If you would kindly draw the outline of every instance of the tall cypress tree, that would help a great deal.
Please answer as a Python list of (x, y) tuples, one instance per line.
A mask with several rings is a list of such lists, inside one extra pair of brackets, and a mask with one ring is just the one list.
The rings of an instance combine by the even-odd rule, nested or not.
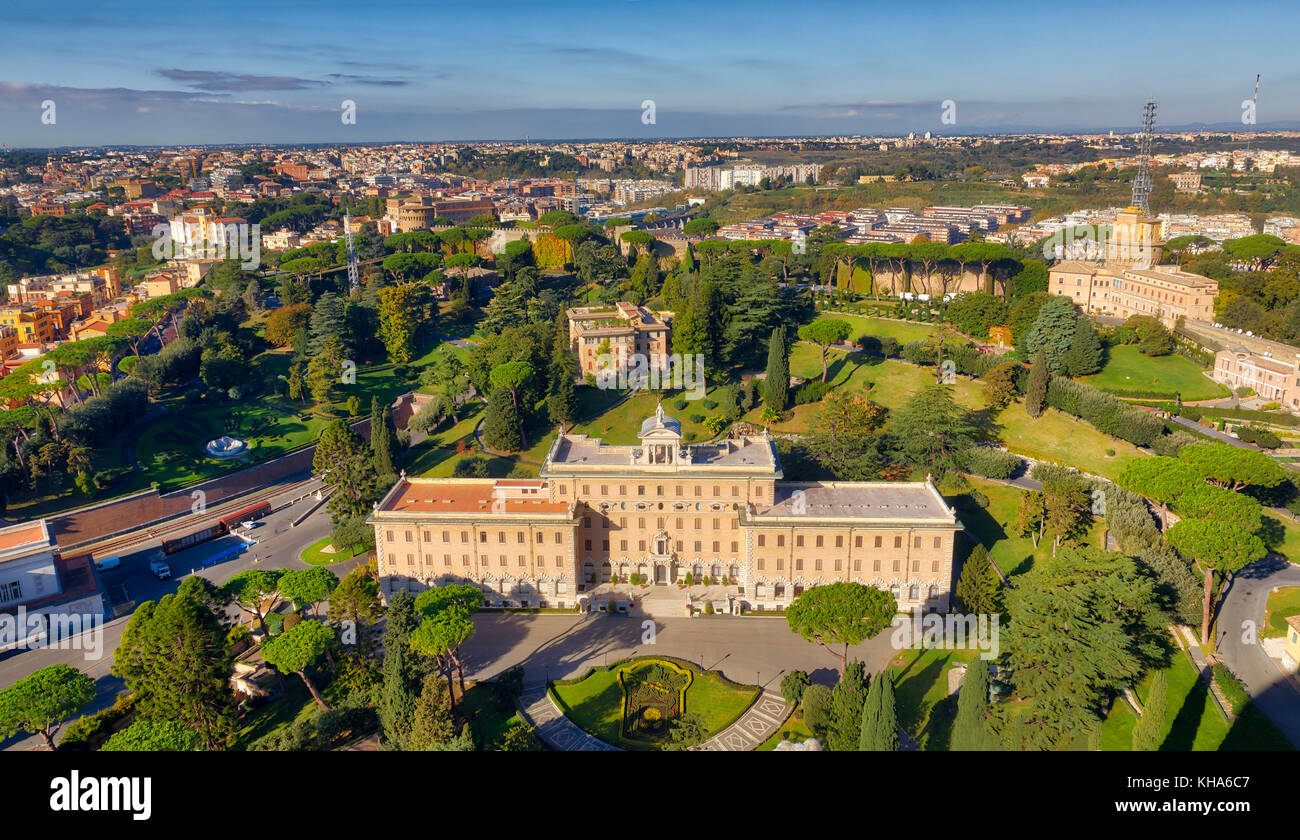
[(392, 749), (403, 750), (407, 748), (416, 709), (417, 695), (411, 688), (409, 671), (405, 662), (408, 652), (405, 644), (396, 640), (390, 645), (387, 640), (382, 672), (383, 678), (377, 710), (380, 722), (384, 744)]
[(875, 738), (880, 712), (881, 679), (876, 678), (871, 680), (866, 699), (862, 711), (859, 732), (858, 751), (870, 751), (874, 749)]
[(553, 423), (566, 425), (576, 420), (577, 408), (577, 396), (574, 382), (578, 373), (577, 362), (571, 350), (569, 339), (567, 313), (561, 312), (557, 318), (554, 330), (551, 361), (549, 372), (549, 384), (546, 402), (549, 416)]
[(1000, 581), (994, 569), (987, 550), (982, 544), (977, 543), (963, 563), (961, 573), (957, 584), (956, 593), (963, 607), (968, 613), (987, 614), (998, 612), (998, 592)]
[(789, 348), (787, 341), (785, 325), (773, 328), (769, 342), (767, 365), (764, 383), (764, 403), (778, 412), (784, 411), (788, 405), (789, 383), (789, 362), (788, 358)]
[(880, 694), (880, 712), (876, 727), (877, 734), (875, 740), (877, 745), (875, 749), (879, 751), (897, 751), (899, 747), (898, 722), (896, 703), (893, 679), (886, 670), (875, 676), (874, 682), (881, 683)]
[(1029, 416), (1036, 418), (1042, 414), (1046, 404), (1048, 381), (1048, 366), (1044, 350), (1040, 348), (1035, 358), (1026, 387), (1025, 404), (1026, 410)]
[(376, 475), (382, 477), (390, 477), (396, 475), (391, 414), (386, 409), (381, 407), (377, 397), (372, 397), (370, 420), (370, 447)]
[(1159, 671), (1154, 676), (1150, 692), (1142, 714), (1132, 733), (1132, 751), (1154, 751), (1159, 748), (1167, 711), (1167, 679), (1164, 671)]
[(488, 447), (499, 452), (515, 452), (523, 449), (523, 425), (521, 416), (515, 407), (508, 388), (498, 388), (490, 393), (484, 419), (483, 438)]
[(958, 698), (958, 706), (950, 741), (950, 751), (975, 751), (992, 749), (995, 743), (985, 727), (985, 714), (988, 707), (989, 683), (988, 665), (981, 659), (976, 659), (968, 668)]
[(899, 746), (897, 712), (892, 678), (886, 670), (872, 676), (871, 684), (863, 710), (860, 723), (858, 751), (897, 751)]
[(1080, 314), (1077, 320), (1076, 327), (1068, 348), (1062, 360), (1062, 367), (1069, 376), (1075, 377), (1095, 373), (1102, 368), (1103, 352), (1101, 342), (1091, 321), (1087, 316)]
[(859, 724), (869, 691), (866, 681), (865, 668), (861, 662), (853, 662), (847, 667), (843, 676), (832, 691), (831, 718), (831, 726), (827, 740), (829, 749), (833, 751), (853, 751), (859, 736)]

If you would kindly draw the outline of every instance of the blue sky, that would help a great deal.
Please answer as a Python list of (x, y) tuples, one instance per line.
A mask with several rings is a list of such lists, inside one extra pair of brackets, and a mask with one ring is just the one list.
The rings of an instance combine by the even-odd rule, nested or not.
[[(1148, 94), (1161, 100), (1159, 125), (1240, 123), (1241, 105), (1261, 72), (1260, 124), (1300, 122), (1300, 69), (1281, 33), (1294, 33), (1300, 14), (1295, 3), (1088, 2), (1069, 5), (969, 0), (965, 2), (678, 2), (674, 0), (604, 0), (600, 2), (321, 2), (224, 0), (220, 3), (62, 1), (0, 10), (0, 143), (16, 146), (191, 143), (626, 137), (1013, 131), (1024, 128), (1072, 130), (1132, 127)], [(343, 125), (339, 107), (344, 99), (356, 102), (356, 125)], [(956, 125), (940, 123), (942, 101), (956, 102)], [(55, 101), (55, 124), (41, 123), (41, 102)], [(655, 124), (642, 123), (642, 102), (655, 101)]]

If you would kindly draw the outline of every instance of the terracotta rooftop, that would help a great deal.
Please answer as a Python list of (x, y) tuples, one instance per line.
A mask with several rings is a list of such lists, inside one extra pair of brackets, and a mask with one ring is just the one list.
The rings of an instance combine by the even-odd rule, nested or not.
[(537, 480), (461, 481), (416, 481), (404, 480), (398, 484), (381, 505), (380, 512), (414, 513), (481, 514), (567, 514), (571, 511), (568, 503), (550, 501), (546, 482)]
[(28, 543), (44, 545), (48, 543), (48, 536), (39, 521), (34, 523), (27, 523), (0, 529), (0, 550), (8, 550)]

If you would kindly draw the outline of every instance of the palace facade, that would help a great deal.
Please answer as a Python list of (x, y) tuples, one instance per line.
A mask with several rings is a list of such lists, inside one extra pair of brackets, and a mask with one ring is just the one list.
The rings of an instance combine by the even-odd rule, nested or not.
[(538, 479), (401, 479), (377, 505), (369, 521), (375, 528), (382, 595), (451, 583), (471, 583), (484, 588), (487, 606), (568, 608), (589, 603), (598, 585), (627, 582), (632, 574), (659, 587), (703, 579), (727, 586), (741, 608), (784, 608), (806, 588), (836, 581), (854, 581), (892, 591), (902, 610), (948, 611), (953, 580), (954, 539), (963, 526), (931, 482), (785, 482), (777, 453), (767, 435), (730, 438), (719, 443), (683, 446), (680, 423), (660, 409), (641, 426), (638, 446), (609, 445), (583, 435), (560, 434), (549, 451)]

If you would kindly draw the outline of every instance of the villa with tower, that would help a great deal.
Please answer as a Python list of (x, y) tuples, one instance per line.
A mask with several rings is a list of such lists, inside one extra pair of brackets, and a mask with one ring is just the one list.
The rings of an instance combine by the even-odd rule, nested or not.
[(610, 445), (584, 435), (561, 433), (552, 445), (537, 479), (437, 479), (402, 477), (377, 505), (368, 521), (375, 529), (382, 595), (452, 583), (469, 583), (482, 587), (488, 607), (581, 607), (635, 576), (651, 586), (673, 587), (688, 580), (725, 587), (733, 610), (784, 608), (806, 588), (837, 581), (854, 581), (892, 591), (901, 610), (948, 611), (953, 583), (954, 543), (962, 524), (931, 482), (797, 482), (784, 480), (779, 456), (767, 435), (736, 436), (715, 443), (683, 445), (680, 422), (664, 413), (662, 406), (640, 426), (638, 445)]

